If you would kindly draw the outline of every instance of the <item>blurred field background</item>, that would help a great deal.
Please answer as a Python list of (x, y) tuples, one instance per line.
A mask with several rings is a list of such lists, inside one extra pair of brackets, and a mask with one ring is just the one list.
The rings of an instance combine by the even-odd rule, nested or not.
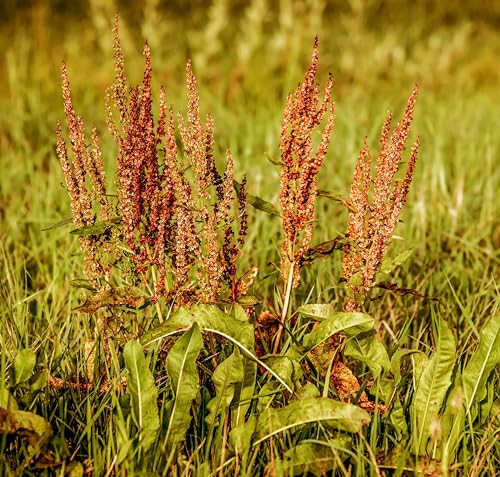
[[(87, 126), (96, 125), (101, 135), (106, 166), (112, 174), (115, 150), (105, 124), (104, 91), (113, 79), (112, 22), (118, 10), (127, 76), (139, 83), (143, 69), (142, 48), (145, 38), (152, 48), (155, 89), (163, 84), (176, 110), (185, 111), (185, 63), (191, 57), (199, 85), (202, 113), (211, 112), (215, 121), (216, 147), (221, 158), (229, 145), (234, 153), (237, 177), (248, 174), (249, 191), (276, 203), (280, 171), (266, 160), (266, 154), (277, 159), (281, 114), (286, 95), (299, 83), (308, 64), (315, 34), (320, 38), (319, 80), (324, 84), (328, 71), (333, 73), (337, 117), (329, 153), (319, 179), (320, 188), (348, 194), (355, 161), (365, 135), (375, 147), (382, 122), (389, 108), (398, 117), (415, 83), (421, 87), (411, 136), (420, 135), (421, 146), (416, 173), (398, 234), (416, 247), (416, 253), (401, 273), (399, 284), (442, 299), (444, 314), (458, 339), (459, 351), (464, 357), (481, 324), (498, 310), (500, 146), (500, 1), (441, 2), (281, 0), (215, 1), (44, 1), (32, 2), (4, 0), (0, 4), (0, 230), (0, 348), (9, 361), (20, 347), (44, 348), (48, 368), (72, 375), (84, 366), (78, 343), (93, 332), (83, 316), (70, 314), (81, 297), (81, 291), (71, 291), (70, 280), (81, 276), (76, 238), (70, 235), (71, 225), (44, 231), (72, 214), (55, 152), (55, 123), (64, 117), (60, 89), (60, 63), (66, 60), (77, 113), (83, 115)], [(246, 259), (261, 266), (258, 286), (272, 295), (273, 282), (271, 261), (278, 262), (280, 224), (267, 216), (252, 213)], [(395, 330), (404, 323), (412, 329), (407, 338), (421, 344), (431, 311), (427, 302), (387, 295), (370, 310)], [(311, 267), (301, 293), (308, 294), (314, 285), (313, 300), (337, 302), (342, 295), (338, 257)], [(322, 199), (318, 205), (318, 221), (314, 242), (324, 241), (344, 230), (346, 214), (338, 203)]]

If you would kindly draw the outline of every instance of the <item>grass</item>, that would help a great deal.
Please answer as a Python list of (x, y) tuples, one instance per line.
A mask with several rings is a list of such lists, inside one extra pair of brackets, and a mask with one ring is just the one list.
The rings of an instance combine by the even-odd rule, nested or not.
[[(186, 59), (192, 57), (200, 91), (202, 111), (213, 113), (218, 158), (229, 145), (234, 153), (236, 179), (248, 174), (248, 192), (278, 204), (279, 168), (266, 161), (266, 153), (277, 159), (281, 114), (285, 96), (303, 77), (315, 33), (319, 35), (321, 52), (318, 79), (324, 85), (328, 71), (333, 71), (336, 120), (332, 142), (318, 179), (318, 188), (337, 191), (347, 196), (357, 155), (365, 135), (373, 147), (388, 108), (399, 118), (405, 100), (416, 82), (422, 87), (412, 129), (421, 139), (420, 156), (409, 197), (389, 255), (414, 246), (415, 254), (389, 277), (392, 283), (438, 299), (440, 303), (381, 290), (365, 310), (374, 318), (378, 336), (392, 357), (400, 349), (416, 349), (423, 353), (401, 361), (400, 397), (406, 423), (411, 424), (417, 376), (414, 370), (423, 368), (426, 357), (436, 356), (440, 323), (445, 320), (456, 343), (452, 381), (463, 373), (480, 343), (480, 333), (489, 320), (498, 319), (498, 274), (500, 241), (499, 200), (500, 171), (496, 166), (500, 145), (496, 122), (500, 72), (492, 60), (500, 42), (493, 20), (499, 12), (482, 10), (473, 3), (462, 12), (443, 7), (425, 15), (418, 4), (403, 12), (397, 1), (383, 6), (328, 5), (321, 16), (316, 9), (322, 3), (310, 1), (302, 12), (298, 2), (284, 2), (260, 17), (259, 2), (252, 2), (254, 10), (225, 9), (222, 1), (207, 13), (194, 3), (188, 12), (178, 13), (172, 5), (156, 18), (153, 7), (144, 18), (124, 5), (126, 69), (137, 83), (143, 68), (140, 53), (144, 30), (152, 47), (157, 93), (161, 81), (177, 111), (184, 108), (183, 70)], [(499, 466), (498, 397), (498, 365), (487, 378), (477, 417), (470, 409), (459, 429), (458, 452), (444, 467), (432, 452), (417, 458), (383, 415), (371, 414), (371, 423), (355, 433), (335, 433), (322, 422), (280, 433), (254, 446), (239, 460), (227, 448), (228, 430), (223, 424), (207, 432), (207, 404), (214, 395), (212, 354), (200, 351), (201, 389), (194, 403), (184, 458), (165, 451), (161, 441), (147, 455), (134, 437), (133, 395), (117, 390), (56, 389), (47, 385), (47, 372), (67, 380), (87, 375), (84, 343), (94, 337), (95, 317), (73, 311), (89, 294), (71, 286), (71, 280), (81, 278), (81, 257), (76, 238), (68, 233), (73, 226), (50, 227), (72, 215), (55, 153), (55, 121), (63, 116), (59, 87), (59, 63), (64, 58), (68, 62), (75, 104), (88, 123), (105, 131), (103, 92), (112, 77), (111, 28), (99, 28), (97, 9), (78, 21), (79, 11), (55, 13), (44, 2), (13, 19), (28, 26), (13, 32), (5, 22), (2, 26), (2, 111), (9, 111), (0, 118), (0, 262), (0, 383), (0, 406), (5, 407), (4, 387), (8, 389), (22, 409), (43, 416), (52, 426), (53, 436), (39, 458), (30, 459), (38, 443), (24, 435), (0, 434), (0, 473), (7, 475), (82, 475), (131, 475), (148, 472), (170, 475), (288, 475), (305, 455), (323, 456), (333, 475), (417, 475), (433, 471), (438, 475), (495, 475)], [(240, 269), (258, 264), (259, 273), (252, 293), (259, 297), (257, 312), (281, 310), (281, 286), (277, 270), (282, 225), (278, 219), (251, 209), (249, 232)], [(306, 303), (330, 303), (340, 312), (346, 291), (340, 280), (340, 253), (305, 268), (291, 305), (293, 312)], [(323, 242), (346, 230), (347, 213), (338, 203), (319, 197), (313, 243)], [(161, 427), (170, 417), (171, 384), (164, 371), (165, 351), (151, 346), (144, 365), (155, 375)], [(127, 314), (120, 333), (132, 339), (155, 324), (151, 314)], [(15, 357), (27, 347), (36, 353), (36, 364), (27, 380), (15, 384)], [(106, 369), (109, 380), (117, 382), (126, 373), (120, 346), (111, 344)], [(259, 412), (266, 408), (265, 394), (276, 391), (268, 374), (258, 373)], [(115, 149), (108, 136), (102, 146), (106, 168), (113, 172)], [(373, 378), (369, 365), (351, 359), (361, 383)], [(215, 341), (219, 363), (232, 352)], [(217, 20), (227, 14), (232, 27), (217, 31)], [(307, 332), (304, 316), (296, 324), (297, 337)], [(247, 58), (242, 50), (250, 37), (256, 46)], [(272, 408), (287, 404), (286, 395), (278, 394)], [(322, 394), (328, 380), (312, 375)], [(286, 462), (283, 455), (292, 448), (299, 450)], [(310, 471), (321, 476), (321, 466)], [(112, 20), (113, 10), (103, 17)]]

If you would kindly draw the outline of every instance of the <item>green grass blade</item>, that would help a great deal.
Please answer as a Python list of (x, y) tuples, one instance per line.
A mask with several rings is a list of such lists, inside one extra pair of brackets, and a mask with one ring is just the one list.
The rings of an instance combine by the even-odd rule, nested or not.
[(133, 340), (126, 343), (123, 353), (125, 364), (128, 372), (127, 391), (131, 397), (134, 422), (139, 430), (140, 440), (140, 445), (144, 451), (148, 450), (156, 440), (160, 424), (157, 403), (157, 397), (158, 393), (155, 384), (154, 378), (146, 363), (142, 346), (137, 340)]
[(191, 421), (191, 405), (198, 394), (200, 389), (199, 379), (196, 360), (203, 346), (203, 339), (198, 325), (194, 323), (189, 331), (184, 334), (174, 345), (167, 356), (166, 363), (167, 372), (171, 380), (172, 387), (175, 394), (172, 404), (169, 420), (166, 440), (169, 451), (172, 451), (175, 446), (185, 438), (186, 433)]
[(437, 417), (442, 406), (448, 390), (450, 386), (453, 369), (455, 364), (456, 352), (455, 338), (443, 320), (441, 319), (437, 348), (435, 353), (426, 365), (423, 370), (417, 385), (414, 398), (411, 405), (412, 424), (414, 425), (412, 435), (414, 448), (416, 453), (420, 455), (426, 454), (427, 444), (430, 434), (432, 421)]

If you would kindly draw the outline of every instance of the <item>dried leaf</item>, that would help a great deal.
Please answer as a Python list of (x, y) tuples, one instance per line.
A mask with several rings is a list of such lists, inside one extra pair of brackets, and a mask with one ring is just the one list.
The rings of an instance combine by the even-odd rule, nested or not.
[(254, 283), (257, 276), (259, 270), (258, 266), (254, 266), (245, 271), (241, 277), (237, 280), (235, 287), (235, 296), (238, 297), (245, 295)]
[(91, 298), (87, 299), (85, 303), (74, 310), (84, 313), (94, 313), (102, 307), (108, 307), (125, 306), (131, 308), (141, 308), (146, 302), (146, 298), (138, 288), (134, 287), (125, 287), (121, 288), (116, 288), (99, 292)]

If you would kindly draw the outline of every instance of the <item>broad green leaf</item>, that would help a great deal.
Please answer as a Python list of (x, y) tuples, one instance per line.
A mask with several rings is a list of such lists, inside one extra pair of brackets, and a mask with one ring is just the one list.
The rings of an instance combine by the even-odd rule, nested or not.
[(487, 392), (486, 382), (492, 370), (500, 364), (500, 315), (494, 315), (483, 328), (480, 333), (478, 348), (469, 361), (462, 374), (462, 386), (467, 414), (470, 412), (474, 404), (484, 399)]
[(158, 392), (155, 383), (154, 378), (148, 367), (145, 359), (142, 345), (137, 340), (133, 340), (126, 343), (123, 353), (126, 368), (128, 372), (127, 391), (131, 398), (132, 402), (134, 422), (139, 430), (140, 444), (144, 451), (148, 450), (151, 446), (155, 443), (160, 425), (157, 403)]
[[(254, 348), (255, 342), (253, 325), (249, 322), (246, 314), (240, 305), (235, 305), (235, 310), (234, 315), (229, 315), (220, 310), (216, 305), (196, 305), (191, 307), (184, 307), (180, 308), (170, 316), (168, 320), (143, 335), (141, 340), (145, 346), (172, 335), (188, 330), (193, 323), (197, 323), (202, 332), (208, 332), (216, 334), (230, 341), (235, 345), (239, 347), (244, 356), (261, 365), (281, 383), (289, 392), (293, 392), (291, 388), (275, 373), (262, 361), (255, 354)], [(249, 379), (244, 379), (247, 384)]]
[(415, 394), (410, 408), (413, 426), (412, 432), (413, 446), (417, 455), (425, 455), (427, 448), (427, 442), (430, 436), (431, 425), (434, 419), (436, 419), (443, 404), (447, 392), (451, 383), (451, 379), (456, 358), (455, 339), (445, 322), (441, 320), (436, 351), (432, 357), (425, 366), (417, 383)]
[(168, 354), (166, 361), (166, 366), (168, 374), (170, 378), (174, 394), (168, 425), (167, 436), (167, 445), (170, 452), (176, 445), (184, 440), (186, 433), (191, 421), (191, 407), (194, 400), (198, 394), (200, 389), (199, 379), (196, 361), (200, 352), (203, 347), (203, 339), (199, 328), (195, 321), (191, 327), (174, 345)]
[(305, 336), (303, 340), (303, 346), (309, 350), (319, 345), (335, 334), (341, 331), (350, 337), (373, 329), (374, 323), (374, 319), (368, 315), (360, 313), (329, 312), (326, 306), (321, 308), (316, 305), (306, 305), (299, 308), (298, 312), (307, 316), (311, 316), (324, 320), (313, 331)]
[(380, 271), (384, 273), (389, 274), (395, 269), (402, 264), (407, 261), (409, 257), (413, 254), (415, 248), (411, 248), (406, 250), (392, 258), (384, 257), (381, 262)]
[(457, 373), (454, 381), (454, 385), (449, 393), (444, 410), (441, 417), (441, 432), (443, 439), (437, 457), (441, 459), (445, 469), (454, 459), (456, 448), (465, 429), (465, 412), (463, 402), (463, 392), (461, 386), (461, 376)]
[(98, 236), (103, 234), (107, 232), (117, 225), (122, 219), (116, 218), (109, 221), (98, 222), (93, 225), (88, 226), (84, 226), (73, 230), (70, 233), (74, 235), (85, 237), (92, 236)]
[(16, 385), (23, 382), (27, 381), (31, 376), (33, 372), (34, 368), (36, 364), (36, 355), (32, 349), (27, 348), (19, 351), (16, 356), (14, 362), (14, 369), (15, 383)]
[(229, 443), (231, 448), (237, 453), (245, 456), (251, 448), (253, 437), (255, 433), (257, 422), (257, 416), (251, 415), (247, 422), (243, 422), (239, 425), (235, 427), (230, 431), (229, 436)]
[(300, 398), (300, 399), (313, 398), (318, 398), (322, 395), (320, 391), (316, 385), (310, 382), (306, 382), (300, 389), (298, 389), (297, 393)]
[(424, 366), (428, 361), (427, 357), (423, 352), (416, 350), (400, 349), (394, 353), (391, 358), (390, 365), (391, 379), (387, 374), (381, 379), (379, 388), (380, 394), (388, 406), (390, 410), (386, 415), (390, 423), (395, 430), (399, 441), (408, 435), (408, 427), (407, 420), (402, 403), (399, 397), (399, 384), (401, 380), (401, 363), (403, 358), (408, 357), (412, 357), (413, 369), (413, 374), (418, 382), (419, 377)]
[(254, 345), (254, 331), (253, 327), (244, 311), (239, 305), (235, 307), (242, 311), (235, 312), (232, 316), (225, 313), (214, 305), (195, 305), (190, 307), (182, 307), (175, 311), (167, 320), (143, 335), (141, 339), (142, 343), (147, 346), (166, 337), (171, 336), (190, 329), (193, 323), (197, 323), (201, 331), (212, 332), (222, 335), (228, 335), (241, 344), (245, 348), (253, 349)]
[(375, 379), (380, 378), (383, 372), (389, 370), (390, 366), (390, 360), (385, 346), (376, 339), (374, 333), (363, 333), (348, 340), (345, 346), (344, 354), (360, 361), (367, 365)]
[[(281, 216), (279, 210), (271, 203), (264, 200), (257, 196), (247, 193), (246, 194), (246, 198), (247, 202), (255, 208), (264, 212), (270, 215)], [(241, 186), (235, 179), (233, 182), (235, 190), (239, 193)]]
[(297, 312), (306, 317), (311, 318), (322, 321), (327, 319), (339, 312), (338, 311), (333, 304), (323, 304), (309, 304), (300, 306), (297, 310)]
[(9, 411), (16, 411), (18, 410), (18, 406), (16, 401), (8, 390), (8, 389), (3, 386), (0, 385), (0, 408), (3, 408)]
[(348, 435), (334, 439), (330, 439), (324, 442), (316, 441), (302, 442), (286, 451), (285, 458), (282, 462), (282, 467), (288, 470), (288, 473), (292, 475), (307, 475), (311, 474), (320, 477), (326, 475), (330, 475), (329, 472), (333, 472), (339, 459), (337, 455), (343, 451), (349, 452), (351, 445), (351, 441)]
[(393, 354), (391, 358), (390, 369), (394, 377), (395, 382), (398, 383), (401, 379), (401, 363), (403, 358), (411, 356), (414, 370), (413, 374), (417, 383), (420, 378), (421, 373), (428, 361), (427, 357), (422, 351), (413, 349), (399, 349)]
[(236, 347), (234, 351), (228, 358), (218, 365), (213, 374), (212, 378), (215, 388), (216, 394), (214, 398), (210, 400), (207, 406), (208, 414), (205, 420), (208, 426), (212, 427), (216, 425), (219, 417), (230, 406), (235, 394), (235, 387), (242, 381), (244, 376), (243, 362), (244, 358)]
[(482, 329), (479, 336), (479, 345), (466, 366), (461, 376), (457, 378), (454, 388), (450, 394), (443, 417), (443, 435), (448, 437), (443, 445), (442, 458), (446, 464), (452, 461), (467, 419), (472, 423), (476, 420), (478, 405), (488, 394), (488, 377), (493, 369), (500, 364), (500, 314), (492, 317)]
[(46, 444), (52, 435), (52, 429), (50, 423), (44, 418), (31, 412), (15, 410), (10, 410), (0, 407), (0, 436), (4, 434), (11, 435), (18, 435), (26, 438), (31, 448), (30, 453), (34, 455), (38, 454), (42, 446)]
[(269, 407), (270, 407), (275, 398), (282, 395), (282, 390), (277, 382), (272, 380), (268, 380), (262, 387), (257, 397), (257, 413), (259, 414)]
[(265, 363), (278, 375), (288, 384), (290, 388), (294, 389), (294, 372), (295, 370), (293, 361), (289, 357), (281, 355), (270, 355), (260, 358)]
[(338, 430), (353, 433), (361, 431), (362, 427), (370, 422), (370, 417), (368, 413), (357, 406), (347, 403), (337, 401), (327, 398), (308, 398), (295, 401), (282, 408), (268, 408), (261, 413), (257, 419), (256, 436), (257, 440), (252, 445), (256, 445), (281, 432), (303, 426), (307, 424), (318, 422)]
[(40, 390), (46, 386), (47, 385), (48, 377), (49, 375), (48, 370), (45, 369), (40, 371), (33, 375), (33, 376), (30, 383), (30, 388), (31, 392), (35, 392)]
[(232, 414), (232, 422), (235, 427), (244, 421), (246, 413), (250, 407), (252, 398), (254, 395), (257, 367), (256, 362), (245, 356), (243, 356), (242, 362), (243, 380), (235, 384), (235, 389), (234, 402), (237, 403)]
[[(256, 361), (249, 357), (248, 353), (244, 353), (242, 364), (243, 372), (243, 380), (235, 385), (235, 391), (234, 402), (238, 404), (233, 411), (232, 416), (232, 425), (237, 426), (245, 421), (245, 416), (250, 406), (255, 390), (257, 367)], [(250, 330), (253, 326), (249, 325), (248, 316), (242, 306), (234, 306), (232, 312), (232, 317), (239, 322)], [(248, 336), (244, 341), (249, 343), (250, 351), (254, 352), (254, 336)]]
[(65, 476), (70, 477), (84, 477), (85, 473), (85, 470), (83, 466), (80, 462), (76, 461), (72, 461), (66, 466), (65, 471)]

